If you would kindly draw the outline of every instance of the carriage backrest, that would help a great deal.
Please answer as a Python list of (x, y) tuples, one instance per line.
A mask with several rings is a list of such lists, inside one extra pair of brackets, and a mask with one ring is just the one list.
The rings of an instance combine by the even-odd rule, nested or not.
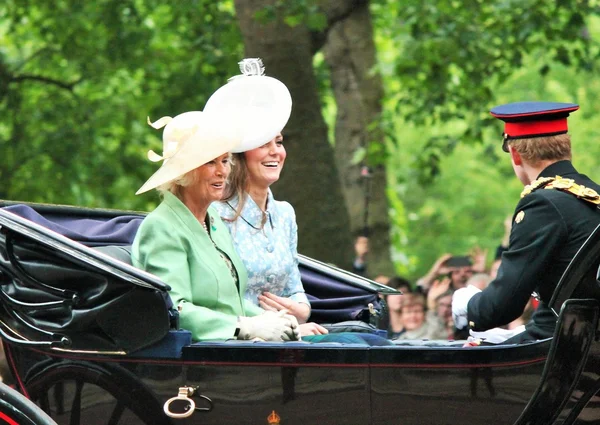
[(586, 299), (593, 298), (600, 301), (600, 285), (599, 281), (600, 253), (600, 225), (592, 233), (577, 252), (565, 271), (556, 287), (549, 305), (557, 315), (565, 301), (569, 299)]

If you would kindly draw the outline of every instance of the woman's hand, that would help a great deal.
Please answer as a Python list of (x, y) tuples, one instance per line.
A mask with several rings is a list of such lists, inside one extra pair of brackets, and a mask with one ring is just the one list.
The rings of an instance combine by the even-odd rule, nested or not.
[(294, 341), (299, 340), (301, 336), (299, 326), (295, 317), (288, 314), (285, 310), (279, 312), (267, 311), (260, 315), (249, 317), (240, 316), (238, 321), (239, 330), (238, 339), (247, 340), (251, 340), (256, 339), (266, 341)]
[(328, 334), (328, 330), (322, 326), (316, 323), (312, 322), (308, 323), (306, 323), (299, 325), (300, 336), (315, 335), (321, 335)]
[(274, 311), (287, 310), (288, 313), (296, 317), (299, 323), (306, 323), (311, 311), (310, 306), (306, 304), (297, 302), (285, 297), (281, 297), (268, 292), (265, 292), (258, 297), (260, 307), (268, 311)]

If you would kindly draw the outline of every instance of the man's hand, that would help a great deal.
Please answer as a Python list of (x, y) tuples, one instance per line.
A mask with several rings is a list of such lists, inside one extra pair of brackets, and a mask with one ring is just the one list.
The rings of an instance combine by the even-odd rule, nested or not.
[(238, 339), (249, 340), (257, 338), (266, 341), (294, 341), (300, 339), (300, 332), (298, 323), (295, 317), (283, 310), (278, 312), (266, 311), (258, 316), (248, 317), (240, 317), (238, 326), (240, 330), (238, 335)]
[(309, 305), (291, 300), (290, 298), (282, 297), (276, 295), (269, 292), (265, 292), (258, 297), (260, 307), (267, 311), (276, 311), (287, 310), (288, 313), (296, 317), (300, 323), (305, 323), (310, 315), (311, 310)]
[(467, 312), (468, 310), (468, 303), (473, 296), (482, 291), (472, 285), (467, 286), (459, 289), (454, 292), (452, 300), (452, 313), (454, 324), (457, 329), (464, 329), (468, 324)]

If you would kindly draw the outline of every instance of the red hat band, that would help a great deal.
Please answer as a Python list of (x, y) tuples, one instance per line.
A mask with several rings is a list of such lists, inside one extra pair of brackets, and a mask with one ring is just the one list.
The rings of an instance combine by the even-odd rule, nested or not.
[(506, 122), (504, 131), (510, 140), (511, 139), (519, 138), (524, 136), (533, 137), (565, 133), (568, 131), (567, 118), (557, 119), (558, 120), (546, 121), (520, 122)]

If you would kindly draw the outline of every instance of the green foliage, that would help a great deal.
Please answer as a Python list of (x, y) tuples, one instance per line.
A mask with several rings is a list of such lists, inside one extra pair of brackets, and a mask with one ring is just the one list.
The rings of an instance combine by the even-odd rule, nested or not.
[(486, 128), (494, 125), (494, 121), (487, 113), (495, 97), (494, 90), (525, 65), (525, 58), (535, 54), (538, 60), (529, 64), (543, 77), (554, 67), (561, 64), (581, 69), (593, 70), (599, 50), (598, 45), (594, 43), (585, 18), (597, 12), (595, 5), (589, 2), (572, 1), (550, 2), (543, 0), (507, 0), (460, 2), (453, 0), (437, 0), (423, 3), (417, 0), (398, 2), (391, 0), (378, 0), (373, 2), (373, 13), (378, 34), (378, 44), (382, 61), (380, 70), (391, 82), (388, 86), (389, 106), (407, 121), (424, 127), (459, 119), (467, 123), (464, 133), (451, 137), (444, 133), (429, 140), (420, 154), (417, 164), (421, 174), (419, 178), (422, 183), (430, 183), (439, 175), (441, 158), (451, 153), (458, 143), (480, 143)]
[[(422, 124), (466, 117), (466, 104), (470, 109), (483, 110), (493, 98), (493, 89), (504, 81), (524, 64), (523, 60), (526, 55), (540, 49), (544, 50), (543, 60), (533, 66), (546, 73), (556, 63), (591, 69), (599, 49), (593, 47), (583, 18), (596, 10), (590, 2), (571, 1), (551, 2), (544, 0), (508, 0), (460, 2), (455, 0), (439, 0), (424, 2), (417, 0), (398, 2), (391, 0), (378, 0), (373, 7), (375, 16), (384, 36), (393, 38), (400, 49), (391, 68), (401, 87), (397, 93), (398, 111), (412, 122)], [(474, 137), (479, 137), (482, 129), (469, 126), (469, 133)]]
[[(403, 236), (394, 238), (395, 259), (398, 270), (414, 278), (422, 276), (442, 253), (467, 254), (475, 245), (488, 249), (488, 262), (492, 261), (494, 252), (502, 237), (504, 217), (513, 213), (523, 186), (514, 175), (508, 156), (500, 149), (502, 123), (494, 119), (494, 127), (483, 131), (482, 141), (477, 144), (461, 143), (459, 136), (465, 132), (466, 120), (454, 120), (443, 125), (417, 126), (398, 119), (396, 126), (398, 134), (397, 143), (390, 146), (392, 154), (388, 164), (393, 213), (394, 233)], [(556, 65), (542, 76), (534, 65), (545, 59), (536, 54), (524, 56), (524, 67), (493, 90), (496, 95), (494, 102), (498, 104), (525, 99), (571, 101), (579, 103), (582, 109), (569, 117), (570, 131), (573, 141), (573, 160), (577, 169), (599, 182), (600, 178), (600, 147), (597, 142), (600, 131), (596, 123), (599, 110), (596, 100), (600, 94), (600, 83), (586, 72), (562, 65)], [(436, 152), (438, 173), (436, 178), (425, 182), (421, 179), (422, 150), (430, 149), (430, 140), (437, 140), (444, 137), (460, 141), (445, 152)]]
[(550, 100), (579, 102), (583, 109), (570, 119), (574, 143), (574, 160), (581, 170), (599, 178), (600, 172), (596, 146), (597, 130), (593, 123), (598, 110), (596, 102), (599, 86), (590, 70), (596, 69), (599, 50), (597, 42), (600, 30), (595, 2), (527, 0), (506, 0), (462, 2), (447, 0), (397, 2), (390, 0), (373, 0), (372, 4), (379, 60), (378, 70), (384, 76), (386, 91), (385, 111), (388, 115), (382, 122), (387, 138), (389, 188), (395, 260), (399, 272), (416, 278), (425, 273), (438, 256), (446, 252), (465, 254), (476, 245), (487, 248), (489, 261), (503, 233), (503, 219), (514, 210), (521, 187), (499, 146), (502, 126), (487, 113), (493, 105), (519, 100)]
[(435, 130), (402, 124), (402, 143), (393, 153), (389, 167), (395, 171), (390, 189), (395, 188), (395, 196), (403, 201), (398, 212), (398, 201), (392, 204), (396, 210), (393, 215), (397, 216), (404, 212), (404, 223), (396, 217), (394, 232), (402, 235), (402, 239), (394, 238), (397, 254), (396, 261), (400, 271), (415, 278), (425, 273), (438, 256), (448, 252), (458, 255), (468, 254), (476, 245), (488, 249), (490, 259), (503, 234), (502, 222), (506, 216), (512, 212), (517, 202), (522, 186), (514, 176), (507, 157), (500, 159), (489, 155), (490, 150), (499, 149), (498, 141), (476, 145), (459, 144), (451, 154), (440, 157), (440, 177), (426, 185), (421, 184), (415, 166), (419, 159), (418, 151), (429, 137), (435, 137)]
[(144, 160), (147, 149), (161, 150), (160, 134), (144, 124), (147, 116), (175, 115), (184, 111), (202, 109), (208, 95), (237, 71), (236, 61), (242, 56), (242, 47), (231, 2), (189, 1), (179, 3), (175, 6), (152, 0), (78, 2), (74, 0), (36, 1), (7, 0), (0, 5), (0, 113), (3, 119), (0, 129), (0, 143), (4, 156), (0, 169), (3, 185), (0, 198), (149, 210), (157, 200), (148, 196), (134, 197), (134, 192), (152, 173), (156, 166)]
[[(583, 107), (570, 120), (574, 143), (574, 162), (581, 171), (600, 181), (600, 150), (598, 125), (600, 81), (592, 72), (597, 65), (600, 30), (595, 3), (576, 0), (504, 0), (461, 2), (453, 0), (371, 0), (379, 62), (377, 70), (385, 78), (386, 98), (383, 115), (373, 124), (386, 141), (372, 140), (353, 160), (387, 165), (394, 257), (399, 272), (417, 278), (442, 252), (467, 253), (475, 244), (489, 249), (489, 260), (503, 232), (502, 221), (518, 201), (520, 186), (499, 147), (501, 127), (487, 112), (494, 104), (527, 99), (575, 101)], [(154, 0), (98, 0), (90, 3), (71, 0), (6, 0), (0, 3), (0, 146), (2, 150), (0, 198), (94, 206), (150, 210), (158, 201), (152, 194), (137, 197), (133, 194), (157, 167), (145, 160), (147, 150), (161, 151), (161, 134), (146, 125), (146, 119), (202, 109), (209, 94), (236, 72), (243, 50), (232, 1), (194, 0), (167, 3)], [(289, 26), (304, 25), (323, 35), (328, 24), (319, 0), (275, 0), (256, 17), (267, 21), (282, 13)], [(337, 110), (332, 97), (330, 75), (321, 53), (316, 53), (314, 67), (332, 144)]]

